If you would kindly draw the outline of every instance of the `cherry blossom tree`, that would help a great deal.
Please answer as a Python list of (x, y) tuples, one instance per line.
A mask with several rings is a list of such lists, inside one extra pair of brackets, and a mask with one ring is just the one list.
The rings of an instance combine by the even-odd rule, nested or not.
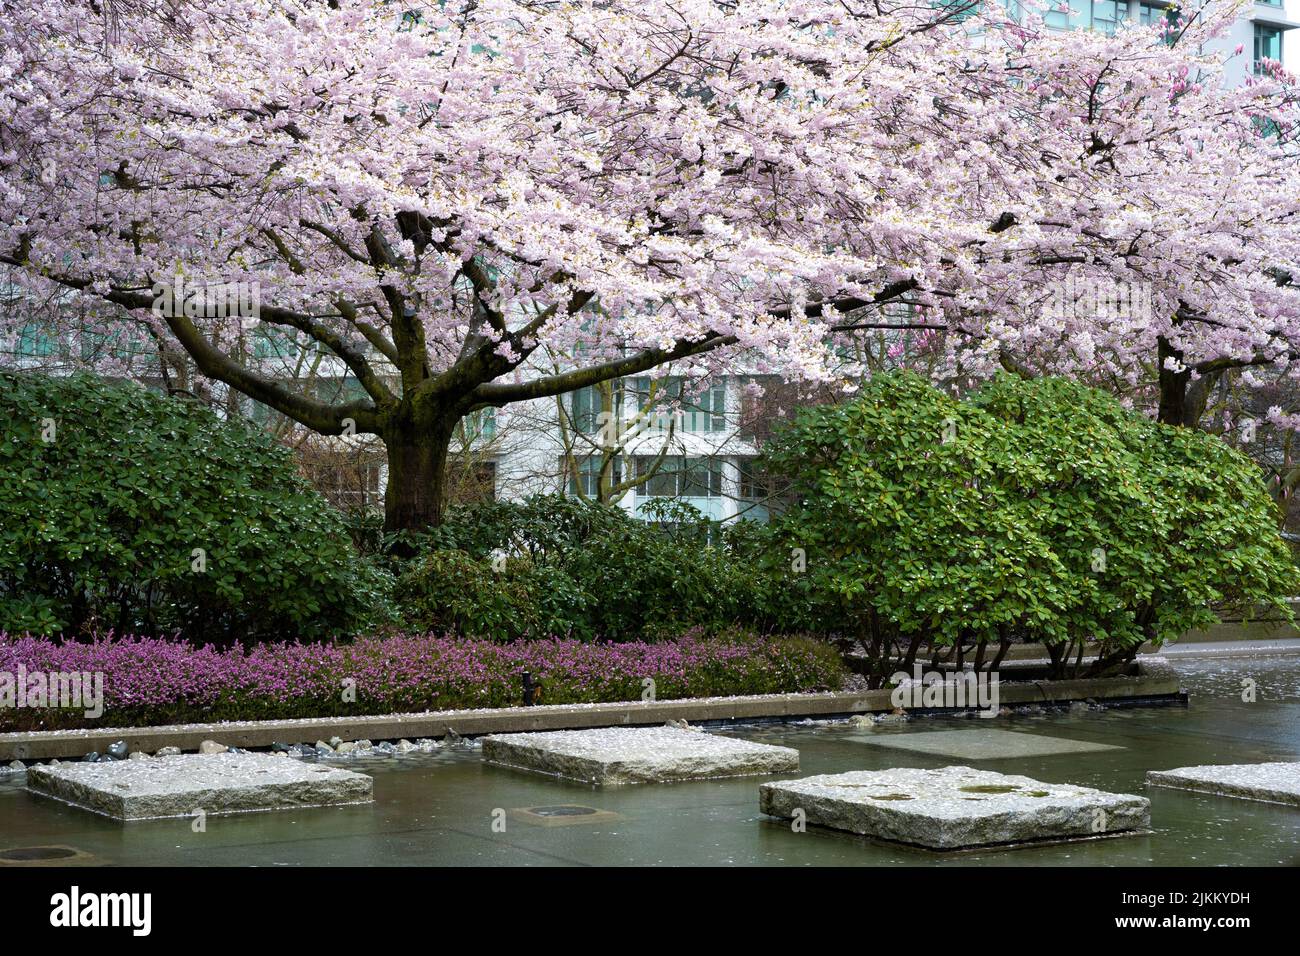
[[(1223, 82), (1224, 55), (1208, 52), (1242, 8), (1230, 2), (1171, 17), (1151, 31), (1124, 28), (1114, 37), (1082, 32), (1052, 35), (1004, 31), (1041, 135), (1030, 156), (1037, 164), (1022, 200), (1003, 211), (1005, 228), (961, 266), (980, 276), (984, 289), (979, 301), (947, 298), (915, 325), (943, 333), (947, 356), (942, 375), (981, 376), (1000, 366), (1025, 374), (1045, 372), (1076, 376), (1144, 403), (1149, 400), (1160, 422), (1196, 427), (1214, 388), (1227, 373), (1241, 376), (1248, 385), (1300, 376), (1300, 296), (1295, 279), (1300, 246), (1300, 179), (1298, 172), (1296, 83), (1277, 63), (1262, 62), (1246, 84), (1228, 89)], [(1247, 55), (1239, 46), (1227, 58)]]
[[(0, 0), (0, 260), (37, 296), (56, 288), (118, 306), (210, 377), (320, 433), (378, 435), (388, 454), (387, 528), (412, 528), (440, 520), (447, 449), (458, 420), (477, 409), (544, 397), (669, 365), (677, 375), (715, 373), (741, 356), (752, 369), (819, 381), (843, 375), (844, 338), (873, 326), (940, 330), (947, 374), (1057, 371), (1133, 384), (1158, 374), (1161, 418), (1188, 424), (1197, 384), (1227, 365), (1288, 367), (1296, 338), (1294, 112), (1289, 78), (1272, 68), (1246, 87), (1223, 90), (1215, 56), (1196, 52), (1232, 12), (1183, 23), (1172, 46), (1142, 28), (1110, 36), (1046, 31), (1035, 13), (1016, 23), (997, 4), (767, 0), (652, 3), (453, 0), (421, 6), (361, 0)], [(244, 346), (252, 328), (273, 328), (332, 357), (360, 387), (357, 397), (333, 402), (262, 371)], [(1060, 287), (1140, 287), (1113, 316), (1082, 313)], [(579, 357), (559, 372), (532, 361), (539, 350)]]

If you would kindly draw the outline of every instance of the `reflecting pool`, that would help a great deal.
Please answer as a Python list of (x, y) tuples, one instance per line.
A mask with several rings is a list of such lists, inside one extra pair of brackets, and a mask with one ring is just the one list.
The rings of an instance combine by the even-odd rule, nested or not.
[[(817, 828), (796, 834), (787, 822), (764, 818), (757, 809), (757, 777), (601, 789), (484, 764), (476, 748), (334, 762), (374, 775), (374, 805), (214, 817), (196, 834), (189, 819), (121, 824), (26, 793), (21, 775), (0, 777), (0, 868), (7, 848), (66, 847), (75, 854), (34, 853), (70, 865), (626, 865), (889, 865), (986, 866), (1078, 863), (1120, 866), (1300, 863), (1300, 809), (1178, 791), (1143, 788), (1145, 771), (1197, 764), (1300, 760), (1300, 655), (1280, 655), (1230, 659), (1173, 659), (1191, 699), (1189, 706), (1073, 711), (985, 719), (941, 717), (862, 729), (845, 722), (730, 726), (719, 732), (799, 749), (803, 775), (893, 767), (933, 767), (955, 764), (1150, 796), (1152, 834), (1006, 850), (941, 854), (883, 844)], [(1005, 730), (1042, 740), (1007, 740), (996, 737)], [(1254, 681), (1255, 703), (1242, 701), (1246, 681)], [(906, 742), (899, 735), (931, 735)]]

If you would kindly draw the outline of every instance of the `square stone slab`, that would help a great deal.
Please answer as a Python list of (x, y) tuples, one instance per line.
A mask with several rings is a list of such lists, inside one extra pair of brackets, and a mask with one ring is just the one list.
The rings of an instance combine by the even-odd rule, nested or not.
[(124, 821), (189, 816), (200, 810), (209, 815), (372, 802), (373, 780), (366, 775), (263, 754), (222, 754), (212, 755), (183, 755), (110, 762), (66, 763), (55, 766), (32, 766), (27, 773), (27, 789), (85, 809)]
[(643, 728), (606, 728), (585, 730), (492, 735), (482, 738), (484, 759), (497, 764), (555, 775), (598, 785), (664, 782), (755, 774), (771, 774), (798, 771), (800, 754), (794, 749), (734, 739), (693, 730), (670, 727)]
[(871, 745), (967, 760), (985, 760), (1042, 756), (1124, 749), (1118, 746), (1081, 741), (1065, 738), (991, 729), (963, 729), (914, 732), (888, 733), (854, 739)]
[(1152, 786), (1188, 790), (1252, 800), (1300, 806), (1300, 762), (1271, 762), (1269, 763), (1233, 765), (1211, 765), (1179, 768), (1166, 771), (1150, 771), (1147, 776), (1147, 784)]
[(1112, 793), (1077, 786), (1043, 783), (1027, 777), (1000, 774), (958, 765), (935, 769), (912, 768), (840, 773), (760, 785), (760, 812), (793, 820), (800, 809), (809, 823), (891, 841), (940, 850), (1022, 844), (1035, 841), (1089, 838), (1145, 829), (1149, 826), (1149, 800), (1138, 796)]

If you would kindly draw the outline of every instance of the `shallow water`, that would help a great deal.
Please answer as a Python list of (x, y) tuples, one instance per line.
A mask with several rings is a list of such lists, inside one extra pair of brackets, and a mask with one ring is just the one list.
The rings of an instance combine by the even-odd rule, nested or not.
[[(1130, 866), (1134, 865), (1300, 864), (1300, 809), (1143, 786), (1145, 771), (1199, 764), (1300, 760), (1300, 655), (1221, 660), (1175, 659), (1191, 699), (1190, 706), (1074, 712), (980, 720), (963, 718), (924, 718), (868, 731), (837, 723), (733, 726), (724, 733), (800, 749), (803, 775), (904, 766), (931, 767), (964, 762), (979, 768), (1150, 796), (1154, 831), (1148, 835), (994, 851), (942, 854), (882, 844), (814, 827), (802, 834), (757, 812), (758, 777), (602, 789), (484, 764), (474, 749), (335, 763), (374, 775), (374, 805), (212, 817), (201, 834), (192, 831), (190, 819), (121, 824), (25, 792), (21, 774), (0, 778), (0, 852), (10, 847), (67, 846), (79, 851), (81, 865), (656, 865), (984, 865), (1067, 864)], [(873, 746), (872, 737), (942, 730), (1003, 730), (1118, 746), (1110, 750), (976, 761)], [(511, 810), (580, 804), (607, 813), (542, 817), (549, 825), (528, 822)], [(1244, 679), (1257, 682), (1255, 704), (1241, 701)], [(494, 832), (493, 823), (504, 818), (505, 832)]]

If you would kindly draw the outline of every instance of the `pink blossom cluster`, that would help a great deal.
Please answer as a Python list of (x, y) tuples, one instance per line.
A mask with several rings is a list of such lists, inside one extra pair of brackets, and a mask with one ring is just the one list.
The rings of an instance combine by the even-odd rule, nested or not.
[[(387, 3), (244, 0), (121, 9), (111, 28), (86, 0), (0, 3), (0, 259), (33, 294), (79, 295), (127, 307), (165, 341), (179, 340), (210, 374), (264, 397), (269, 388), (238, 373), (246, 322), (157, 314), (147, 290), (162, 280), (257, 283), (261, 321), (329, 345), (368, 390), (364, 403), (328, 414), (300, 396), (275, 406), (321, 430), (379, 431), (401, 397), (372, 370), (374, 353), (396, 362), (405, 392), (466, 393), (480, 406), (558, 393), (553, 375), (529, 383), (525, 358), (552, 355), (718, 365), (740, 352), (760, 367), (812, 378), (842, 374), (844, 312), (901, 304), (946, 336), (939, 374), (988, 375), (1007, 357), (1041, 370), (1133, 384), (1149, 380), (1163, 349), (1193, 377), (1230, 365), (1290, 370), (1300, 339), (1300, 172), (1295, 146), (1300, 107), (1293, 78), (1274, 63), (1235, 87), (1224, 80), (1228, 51), (1213, 52), (1238, 15), (1235, 4), (1212, 2), (1181, 21), (1103, 33), (1047, 29), (1035, 3), (1019, 20), (991, 1), (959, 20), (943, 4), (685, 0), (666, 7), (630, 2), (534, 4), (495, 0), (427, 5), (417, 14)], [(1111, 317), (1051, 315), (1049, 289), (1066, 280), (1151, 286), (1151, 312)]]
[(504, 644), (426, 634), (401, 634), (360, 638), (350, 643), (276, 643), (221, 649), (162, 638), (102, 635), (82, 643), (0, 633), (0, 672), (103, 673), (104, 716), (93, 723), (74, 710), (0, 709), (0, 731), (224, 719), (329, 716), (521, 705), (524, 671), (542, 686), (543, 703), (577, 703), (643, 699), (651, 680), (656, 699), (753, 693), (787, 693), (839, 686), (841, 671), (837, 656), (826, 647), (801, 639), (750, 636), (710, 637), (694, 630), (669, 643), (584, 643), (565, 639)]

